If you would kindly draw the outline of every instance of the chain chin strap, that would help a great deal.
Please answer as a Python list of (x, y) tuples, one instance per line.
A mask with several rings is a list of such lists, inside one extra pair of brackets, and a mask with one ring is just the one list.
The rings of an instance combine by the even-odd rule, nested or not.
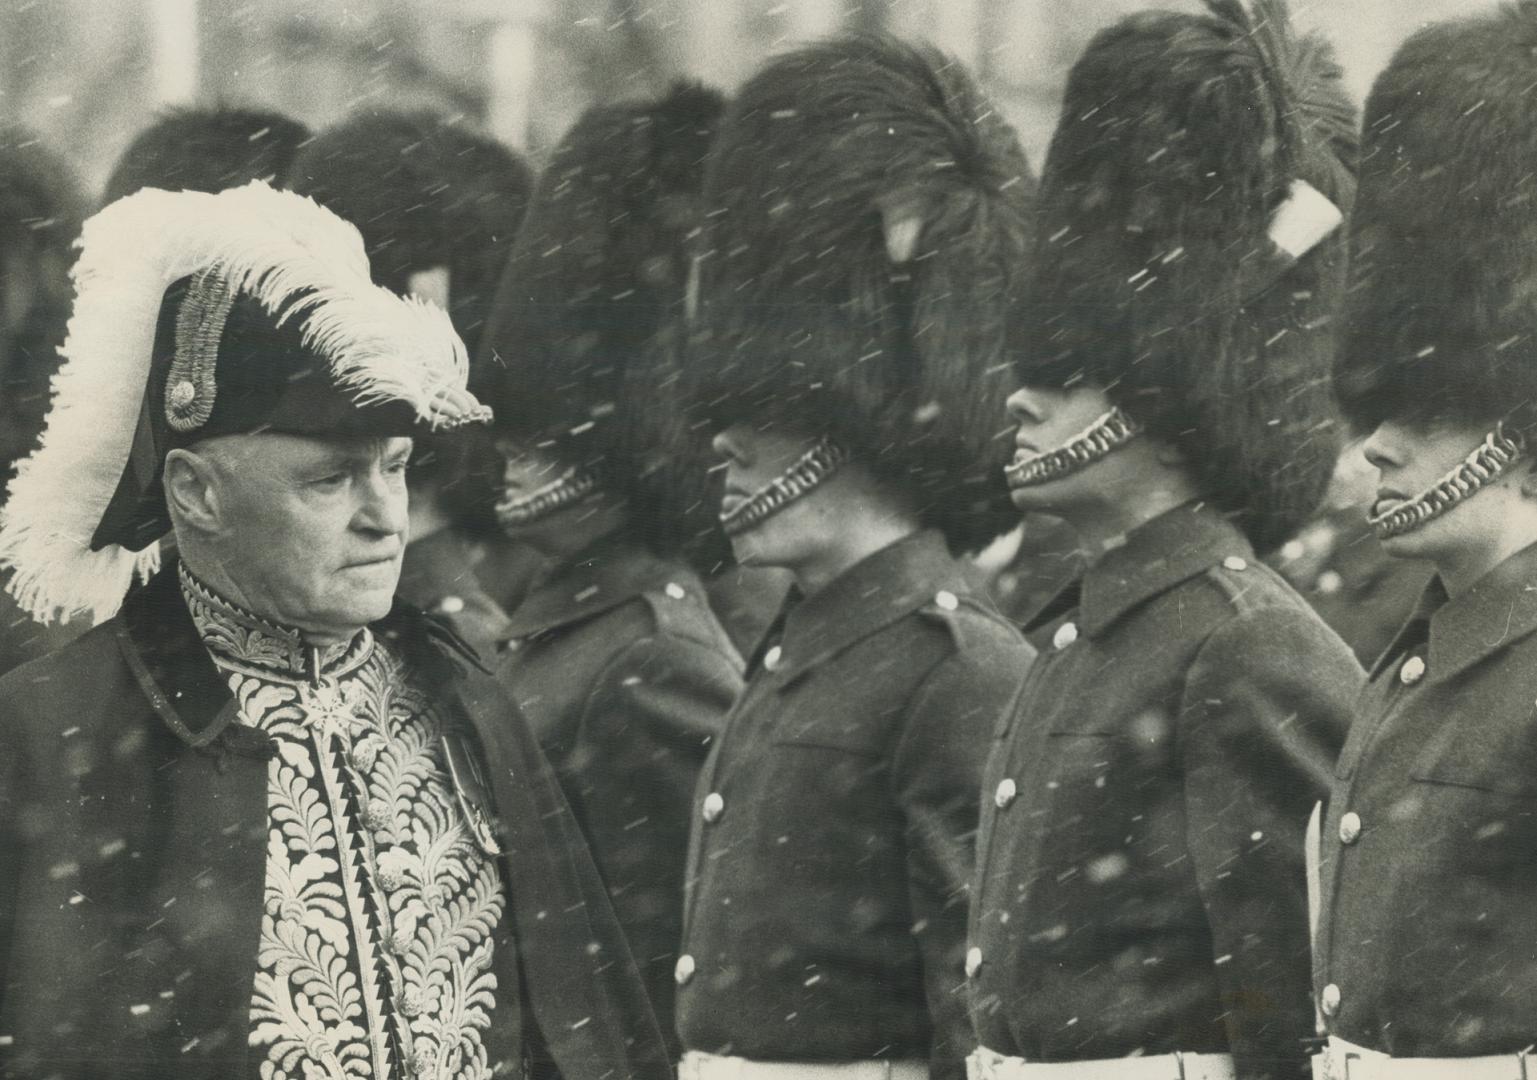
[(1058, 448), (1009, 465), (1005, 469), (1006, 480), (1011, 488), (1034, 486), (1079, 470), (1104, 457), (1140, 434), (1142, 427), (1116, 406), (1094, 421), (1091, 425)]
[(495, 511), (499, 524), (504, 530), (524, 526), (544, 518), (585, 498), (598, 488), (595, 474), (578, 466), (572, 466), (554, 480), (525, 495), (506, 497), (496, 505)]
[(1380, 540), (1405, 534), (1442, 515), (1489, 484), (1525, 455), (1526, 445), (1523, 436), (1507, 434), (1501, 423), (1465, 459), (1429, 488), (1407, 501), (1382, 514), (1367, 517)]
[(847, 452), (825, 436), (777, 478), (758, 490), (731, 511), (720, 515), (721, 528), (729, 538), (747, 531), (820, 485), (833, 475), (848, 458)]

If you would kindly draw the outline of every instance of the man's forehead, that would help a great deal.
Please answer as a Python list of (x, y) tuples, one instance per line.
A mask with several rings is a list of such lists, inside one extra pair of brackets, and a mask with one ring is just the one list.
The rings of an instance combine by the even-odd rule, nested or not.
[(207, 441), (206, 447), (219, 457), (236, 460), (258, 460), (276, 467), (289, 466), (300, 467), (312, 464), (370, 461), (380, 457), (407, 456), (411, 451), (414, 442), (408, 437), (348, 436), (315, 436), (268, 432), (254, 432), (220, 437)]

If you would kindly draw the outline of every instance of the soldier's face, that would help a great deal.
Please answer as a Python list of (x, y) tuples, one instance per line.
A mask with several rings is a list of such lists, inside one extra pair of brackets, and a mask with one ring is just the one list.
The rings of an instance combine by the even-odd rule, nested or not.
[[(1006, 405), (1010, 419), (1015, 423), (1016, 462), (1059, 448), (1086, 430), (1113, 406), (1107, 395), (1099, 388), (1081, 385), (1068, 388), (1042, 387), (1021, 387), (1008, 398)], [(1094, 479), (1089, 475), (1105, 463), (1097, 462), (1080, 471), (1068, 473), (1037, 485), (1011, 489), (1011, 499), (1021, 511), (1055, 511), (1071, 505), (1080, 491), (1096, 489)]]
[[(777, 429), (761, 429), (745, 424), (735, 424), (715, 435), (711, 445), (725, 466), (722, 512), (729, 512), (782, 475), (818, 442), (815, 437)], [(835, 507), (829, 506), (825, 488), (814, 489), (730, 540), (736, 559), (743, 565), (794, 567), (819, 548), (819, 542), (829, 529), (837, 529)]]
[(210, 441), (220, 555), (232, 600), (269, 620), (306, 631), (318, 640), (343, 639), (390, 612), (408, 532), (406, 468), (413, 444), (409, 438), (318, 439), (265, 433)]
[[(1512, 524), (1529, 516), (1531, 508), (1522, 493), (1523, 482), (1531, 477), (1529, 464), (1518, 463), (1489, 484), (1436, 517), (1407, 532), (1383, 541), (1384, 550), (1399, 557), (1424, 558), (1437, 562), (1478, 560), (1484, 547), (1492, 552), (1511, 543), (1507, 534)], [(1427, 490), (1463, 461), (1489, 434), (1486, 428), (1462, 424), (1417, 424), (1389, 421), (1378, 426), (1360, 449), (1378, 474), (1370, 509), (1372, 515), (1384, 514)]]

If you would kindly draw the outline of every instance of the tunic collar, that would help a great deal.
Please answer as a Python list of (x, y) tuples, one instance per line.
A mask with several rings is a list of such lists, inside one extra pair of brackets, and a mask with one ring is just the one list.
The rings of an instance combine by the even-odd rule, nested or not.
[(1433, 680), (1451, 679), (1476, 663), (1537, 630), (1537, 545), (1530, 546), (1506, 559), (1456, 598), (1449, 598), (1438, 576), (1427, 585), (1416, 611), (1371, 672), (1374, 678), (1397, 658), (1429, 638), (1427, 674)]
[(1092, 638), (1099, 635), (1138, 605), (1227, 560), (1253, 561), (1253, 547), (1236, 526), (1203, 503), (1189, 503), (1166, 512), (1129, 532), (1120, 545), (1109, 550), (1087, 568), (1080, 578), (1063, 589), (1025, 624), (1026, 632), (1036, 630), (1076, 607), (1080, 629)]
[(373, 649), (373, 635), (364, 627), (346, 641), (319, 648), (305, 643), (301, 631), (265, 619), (221, 597), (192, 574), (184, 562), (178, 565), (180, 587), (200, 639), (218, 661), (287, 680), (308, 680), (314, 683), (347, 675), (365, 662)]
[(911, 613), (935, 602), (941, 593), (950, 593), (950, 600), (977, 592), (965, 566), (951, 555), (940, 532), (929, 528), (908, 536), (864, 558), (810, 597), (801, 598), (798, 589), (792, 589), (781, 619), (785, 679), (818, 664)]

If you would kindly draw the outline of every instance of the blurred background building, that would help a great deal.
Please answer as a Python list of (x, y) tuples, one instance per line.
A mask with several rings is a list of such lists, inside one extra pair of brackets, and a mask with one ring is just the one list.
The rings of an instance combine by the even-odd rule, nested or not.
[[(883, 28), (930, 40), (974, 67), (1018, 129), (1036, 163), (1045, 153), (1067, 67), (1095, 29), (1125, 11), (1148, 6), (1193, 7), (1184, 0), (1151, 4), (1134, 0), (0, 0), (0, 118), (28, 125), (70, 158), (95, 189), (124, 145), (166, 105), (219, 103), (276, 108), (318, 129), (363, 103), (427, 107), (462, 116), (529, 154), (536, 164), (588, 102), (656, 92), (677, 76), (691, 75), (730, 90), (766, 56), (790, 43), (842, 27)], [(1337, 44), (1353, 87), (1362, 95), (1397, 43), (1420, 23), (1495, 0), (1292, 0), (1299, 23), (1325, 28)]]

